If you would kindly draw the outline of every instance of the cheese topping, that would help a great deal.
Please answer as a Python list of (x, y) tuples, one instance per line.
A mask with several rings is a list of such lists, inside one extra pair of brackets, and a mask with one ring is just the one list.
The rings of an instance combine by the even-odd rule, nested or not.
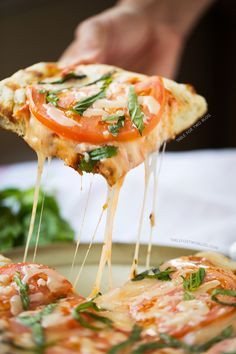
[(64, 126), (71, 127), (75, 126), (79, 126), (81, 125), (72, 119), (69, 119), (63, 114), (61, 110), (60, 110), (55, 107), (48, 105), (47, 108), (47, 113), (50, 118), (59, 124)]
[(145, 105), (147, 106), (150, 113), (153, 114), (158, 114), (158, 113), (160, 109), (160, 105), (154, 97), (150, 96), (140, 96), (138, 97), (138, 101), (141, 105)]
[(23, 307), (21, 297), (19, 295), (15, 295), (11, 297), (10, 302), (10, 310), (13, 316), (15, 316), (22, 312), (23, 311)]
[(51, 292), (55, 292), (59, 289), (61, 288), (62, 284), (65, 280), (64, 277), (59, 274), (55, 271), (51, 269), (43, 268), (41, 268), (37, 265), (32, 264), (30, 265), (23, 266), (22, 270), (24, 274), (24, 276), (22, 280), (23, 283), (28, 283), (29, 279), (34, 276), (36, 275), (45, 274), (47, 275), (47, 279), (46, 283), (48, 288)]

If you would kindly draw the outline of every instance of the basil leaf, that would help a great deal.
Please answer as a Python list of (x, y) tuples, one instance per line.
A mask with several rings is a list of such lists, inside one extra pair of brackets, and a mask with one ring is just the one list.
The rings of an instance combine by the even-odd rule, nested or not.
[(230, 338), (233, 333), (233, 326), (229, 326), (218, 335), (214, 337), (208, 341), (202, 344), (198, 345), (189, 345), (186, 343), (167, 334), (163, 333), (160, 334), (160, 337), (161, 341), (155, 342), (151, 342), (143, 344), (141, 344), (138, 348), (131, 352), (131, 354), (142, 354), (146, 353), (146, 351), (158, 349), (169, 348), (182, 349), (190, 353), (202, 353), (209, 349), (214, 345), (228, 338)]
[(204, 268), (199, 268), (198, 271), (191, 273), (189, 277), (185, 277), (181, 276), (183, 280), (183, 286), (186, 291), (194, 291), (199, 288), (200, 285), (202, 284), (205, 277), (206, 272)]
[(99, 78), (85, 85), (86, 86), (94, 85), (95, 84), (102, 81), (107, 81), (111, 80), (112, 76), (114, 72), (110, 72), (106, 73)]
[(78, 102), (71, 110), (72, 111), (77, 114), (82, 115), (84, 112), (86, 110), (96, 101), (99, 99), (105, 98), (105, 90), (102, 89), (102, 90), (98, 92), (98, 93), (84, 99)]
[(40, 81), (39, 84), (62, 84), (68, 81), (73, 79), (75, 80), (79, 80), (83, 79), (87, 77), (87, 75), (83, 74), (77, 74), (73, 72), (70, 72), (59, 79), (49, 82), (44, 82)]
[(205, 343), (201, 345), (193, 346), (193, 350), (195, 347), (195, 351), (197, 351), (200, 353), (201, 353), (209, 349), (214, 345), (226, 339), (231, 337), (234, 331), (232, 324), (225, 329), (218, 335), (212, 338), (208, 341)]
[(19, 272), (16, 272), (14, 276), (14, 280), (17, 285), (19, 289), (19, 293), (21, 298), (22, 305), (24, 310), (28, 310), (30, 304), (30, 300), (28, 294), (29, 288), (28, 284), (26, 284), (22, 283)]
[(144, 128), (144, 114), (142, 111), (138, 102), (138, 97), (135, 91), (134, 86), (130, 86), (129, 90), (128, 99), (128, 108), (131, 119), (131, 120), (138, 130), (140, 134), (141, 135), (142, 135)]
[(189, 301), (195, 299), (195, 297), (191, 294), (189, 292), (185, 292), (183, 296), (183, 300), (185, 301)]
[(118, 344), (113, 346), (108, 352), (107, 354), (116, 354), (120, 352), (121, 352), (121, 354), (123, 349), (128, 347), (133, 344), (139, 340), (141, 336), (141, 332), (142, 330), (139, 326), (135, 325), (134, 326), (131, 333), (129, 338), (126, 340)]
[(148, 352), (152, 350), (161, 349), (167, 348), (167, 345), (165, 343), (157, 342), (148, 342), (150, 343), (146, 343), (142, 344), (136, 349), (131, 352), (131, 354), (142, 354)]
[[(12, 188), (8, 189), (0, 190), (0, 251), (4, 252), (15, 247), (24, 245), (27, 237), (30, 221), (34, 195), (34, 188), (23, 190)], [(54, 196), (40, 190), (34, 230), (30, 245), (31, 247), (35, 245), (38, 228), (39, 226), (41, 209), (44, 200), (44, 205), (40, 233), (39, 245), (45, 245), (54, 242), (72, 241), (74, 237), (74, 232), (68, 222), (62, 218), (57, 201)]]
[(124, 127), (125, 121), (125, 116), (120, 116), (117, 121), (117, 123), (113, 124), (108, 126), (108, 130), (112, 135), (116, 137), (117, 135), (118, 137), (119, 129), (123, 127)]
[(175, 270), (169, 267), (163, 271), (159, 271), (161, 270), (158, 268), (152, 268), (141, 273), (140, 273), (133, 278), (132, 281), (139, 281), (145, 279), (145, 278), (154, 279), (165, 281), (167, 281), (171, 280), (170, 275), (170, 274), (174, 272)]
[(209, 349), (214, 345), (232, 336), (233, 332), (233, 325), (229, 326), (225, 329), (218, 335), (212, 338), (208, 341), (202, 344), (198, 345), (189, 345), (167, 334), (160, 334), (160, 338), (167, 344), (172, 348), (177, 348), (184, 349), (190, 352), (197, 353), (201, 353)]
[(88, 301), (88, 302), (83, 303), (77, 306), (76, 309), (77, 312), (82, 312), (88, 309), (92, 309), (99, 312), (100, 311), (101, 311), (103, 310), (99, 308), (96, 303), (92, 301)]
[(218, 299), (217, 295), (225, 295), (227, 296), (236, 298), (236, 291), (229, 289), (217, 288), (219, 289), (214, 289), (212, 293), (211, 299), (215, 302), (219, 304), (227, 306), (236, 307), (236, 302), (229, 302), (223, 301)]
[(82, 115), (84, 112), (86, 110), (96, 101), (99, 99), (105, 98), (106, 95), (105, 92), (107, 88), (110, 84), (112, 80), (111, 74), (106, 74), (101, 78), (93, 82), (94, 83), (95, 83), (102, 80), (104, 82), (102, 86), (100, 91), (98, 93), (84, 99), (78, 102), (71, 110), (71, 111), (80, 115)]
[(46, 96), (46, 102), (49, 103), (54, 104), (52, 105), (57, 106), (59, 99), (59, 98), (55, 92), (49, 92)]
[(83, 158), (79, 165), (79, 168), (83, 171), (88, 172), (92, 172), (93, 169), (97, 162), (103, 159), (110, 158), (116, 155), (117, 153), (117, 147), (108, 145), (100, 148), (98, 148), (87, 153), (89, 155), (88, 156)]
[(51, 314), (57, 305), (58, 304), (49, 304), (38, 313), (34, 316), (19, 316), (18, 318), (22, 324), (30, 328), (31, 330), (32, 335), (34, 343), (38, 346), (39, 350), (41, 347), (41, 349), (45, 347), (46, 345), (45, 336), (43, 328), (41, 322), (44, 316)]
[(91, 323), (87, 321), (86, 317), (91, 318), (96, 321), (102, 323), (106, 325), (106, 327), (111, 327), (113, 322), (112, 320), (103, 316), (98, 315), (95, 313), (87, 311), (87, 309), (91, 309), (98, 312), (102, 311), (104, 310), (100, 308), (92, 301), (88, 301), (90, 302), (83, 303), (75, 307), (72, 312), (72, 316), (75, 320), (79, 322), (81, 326), (90, 329), (94, 331), (99, 331), (103, 329), (103, 328), (92, 325)]

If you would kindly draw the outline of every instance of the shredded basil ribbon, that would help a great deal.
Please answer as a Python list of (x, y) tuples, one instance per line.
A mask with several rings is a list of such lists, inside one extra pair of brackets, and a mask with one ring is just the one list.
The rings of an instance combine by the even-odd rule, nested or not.
[(236, 307), (236, 302), (226, 302), (218, 299), (217, 295), (225, 295), (227, 296), (236, 298), (236, 291), (229, 289), (217, 288), (212, 291), (211, 299), (217, 303), (223, 305), (227, 306)]
[(195, 299), (195, 297), (190, 293), (186, 291), (183, 296), (183, 300), (185, 301), (189, 301)]
[(114, 146), (107, 145), (100, 148), (98, 148), (87, 153), (87, 159), (85, 156), (82, 160), (79, 165), (79, 167), (82, 171), (87, 172), (92, 172), (93, 169), (97, 162), (103, 159), (111, 158), (117, 154), (117, 150), (118, 148)]
[(142, 135), (144, 128), (144, 114), (142, 111), (138, 102), (138, 97), (135, 91), (135, 90), (134, 86), (130, 86), (129, 90), (128, 99), (128, 108), (131, 119), (131, 120), (135, 126), (138, 130), (140, 134), (141, 135)]
[(136, 325), (135, 324), (130, 335), (128, 339), (118, 344), (113, 346), (108, 352), (107, 354), (116, 354), (120, 352), (122, 353), (122, 350), (136, 342), (140, 339), (142, 328)]
[(231, 337), (233, 333), (233, 326), (229, 326), (218, 335), (203, 344), (197, 345), (189, 345), (180, 340), (177, 339), (167, 334), (162, 333), (160, 336), (161, 341), (142, 344), (136, 349), (131, 352), (131, 354), (143, 354), (150, 350), (154, 350), (158, 349), (169, 348), (182, 349), (189, 353), (202, 353), (207, 350), (211, 348), (213, 345), (218, 343), (226, 339)]
[(19, 293), (21, 298), (22, 305), (24, 310), (28, 310), (30, 304), (30, 300), (28, 294), (29, 288), (28, 284), (26, 284), (22, 283), (20, 276), (20, 272), (17, 271), (14, 276), (14, 280), (17, 285), (19, 289)]
[(42, 351), (47, 345), (45, 341), (45, 336), (43, 328), (41, 322), (44, 316), (51, 314), (57, 305), (57, 304), (53, 303), (55, 304), (50, 304), (43, 308), (40, 312), (33, 316), (19, 316), (18, 318), (21, 323), (25, 326), (29, 327), (31, 330), (33, 339), (35, 344), (37, 345), (38, 349)]
[(199, 287), (203, 282), (206, 273), (204, 268), (199, 268), (198, 271), (191, 273), (189, 277), (183, 277), (182, 275), (183, 282), (183, 286), (186, 291), (194, 291), (199, 288)]
[(59, 98), (55, 92), (51, 91), (52, 92), (48, 92), (46, 96), (46, 102), (49, 103), (54, 104), (52, 105), (57, 106), (59, 99)]
[[(104, 81), (102, 86), (99, 92), (98, 93), (88, 97), (76, 103), (71, 110), (71, 111), (80, 115), (82, 115), (84, 112), (86, 110), (96, 101), (99, 99), (105, 98), (106, 94), (106, 90), (112, 81), (112, 74), (111, 73), (104, 75), (104, 77), (97, 80), (92, 83), (95, 83), (99, 81)], [(93, 84), (91, 83), (90, 83), (91, 85)]]
[(102, 327), (98, 327), (91, 324), (87, 321), (86, 317), (88, 317), (98, 322), (100, 322), (106, 325), (106, 327), (112, 327), (113, 321), (103, 316), (100, 316), (92, 312), (86, 310), (91, 309), (97, 312), (104, 311), (104, 309), (99, 308), (93, 301), (89, 301), (85, 303), (83, 303), (75, 307), (72, 312), (72, 316), (75, 320), (79, 322), (81, 326), (90, 329), (94, 331), (99, 331), (103, 329)]
[(132, 281), (139, 281), (145, 279), (145, 278), (154, 279), (165, 281), (167, 281), (171, 280), (170, 275), (170, 274), (174, 272), (175, 270), (169, 267), (163, 271), (159, 271), (161, 270), (158, 268), (152, 268), (141, 273), (140, 273), (133, 278)]
[(106, 73), (99, 78), (85, 85), (86, 86), (94, 85), (95, 84), (102, 81), (107, 81), (107, 80), (111, 82), (111, 78), (114, 73), (114, 72), (115, 71)]
[(69, 73), (63, 76), (59, 79), (50, 82), (46, 82), (42, 81), (38, 82), (38, 84), (62, 84), (70, 80), (74, 79), (79, 80), (83, 79), (87, 77), (87, 75), (83, 74), (77, 74), (73, 72), (69, 72)]

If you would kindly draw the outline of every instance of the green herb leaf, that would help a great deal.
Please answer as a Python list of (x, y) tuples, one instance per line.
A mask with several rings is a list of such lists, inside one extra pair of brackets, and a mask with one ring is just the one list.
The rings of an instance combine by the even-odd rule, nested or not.
[(79, 80), (83, 79), (87, 77), (85, 74), (77, 74), (73, 72), (71, 72), (63, 76), (59, 79), (49, 82), (44, 82), (44, 81), (39, 82), (39, 84), (62, 84), (68, 81), (73, 79), (74, 80)]
[(113, 346), (108, 352), (108, 354), (113, 354), (122, 353), (123, 349), (128, 347), (135, 343), (140, 339), (142, 330), (139, 326), (135, 325), (134, 326), (131, 333), (129, 338), (126, 340), (118, 344)]
[[(34, 188), (23, 190), (12, 188), (1, 190), (0, 193), (0, 251), (4, 252), (18, 246), (24, 246), (27, 237), (30, 221), (34, 196)], [(58, 204), (55, 197), (40, 190), (38, 206), (36, 216), (35, 226), (30, 245), (31, 247), (35, 245), (37, 233), (39, 225), (41, 209), (44, 201), (42, 220), (40, 231), (39, 245), (45, 245), (53, 242), (68, 241), (72, 241), (74, 237), (74, 232), (68, 223), (61, 216)]]
[(106, 325), (106, 327), (111, 327), (113, 323), (113, 321), (103, 316), (98, 315), (95, 313), (86, 310), (91, 309), (97, 312), (104, 311), (104, 309), (99, 308), (93, 301), (89, 301), (84, 303), (83, 303), (75, 307), (72, 312), (72, 316), (75, 320), (79, 322), (81, 326), (90, 329), (94, 331), (99, 331), (103, 329), (102, 327), (98, 327), (93, 325), (89, 322), (88, 322), (87, 318), (91, 318), (96, 321), (102, 323)]
[(217, 303), (223, 305), (227, 306), (236, 307), (236, 302), (231, 302), (223, 301), (218, 298), (218, 295), (222, 295), (236, 298), (236, 291), (229, 289), (217, 288), (219, 289), (214, 289), (212, 293), (211, 299)]
[[(214, 345), (226, 339), (231, 337), (233, 334), (234, 330), (232, 324), (225, 329), (218, 335), (212, 338), (208, 341), (203, 344), (199, 345), (193, 346), (193, 349), (198, 352), (201, 353), (209, 349)], [(191, 346), (190, 347), (191, 349)]]
[(110, 83), (111, 81), (112, 76), (114, 72), (109, 72), (107, 73), (106, 73), (99, 78), (85, 85), (86, 86), (94, 85), (95, 84), (102, 81), (105, 81)]
[(183, 349), (185, 351), (189, 353), (202, 353), (206, 351), (212, 347), (214, 345), (226, 339), (231, 337), (233, 333), (233, 326), (229, 326), (218, 335), (212, 338), (208, 341), (202, 344), (198, 345), (189, 345), (186, 343), (167, 334), (163, 333), (160, 334), (160, 337), (161, 341), (145, 343), (146, 344), (141, 344), (138, 348), (131, 352), (131, 354), (143, 354), (152, 350), (167, 348)]
[(183, 300), (185, 301), (189, 301), (195, 299), (195, 297), (193, 295), (186, 291), (183, 296)]
[(58, 304), (50, 304), (40, 311), (40, 312), (33, 316), (19, 316), (18, 318), (21, 323), (25, 326), (29, 327), (31, 330), (34, 343), (40, 348), (44, 348), (46, 345), (45, 336), (43, 328), (41, 324), (43, 317), (48, 315), (51, 314), (57, 305)]
[(29, 297), (28, 294), (29, 288), (28, 284), (26, 284), (22, 283), (19, 272), (16, 272), (14, 276), (14, 280), (17, 285), (19, 289), (19, 293), (21, 298), (22, 305), (24, 310), (28, 310), (30, 303)]
[(117, 123), (113, 124), (108, 126), (108, 130), (112, 135), (116, 137), (117, 135), (118, 137), (119, 129), (123, 127), (124, 127), (125, 121), (125, 116), (120, 116), (117, 121)]
[(80, 115), (82, 115), (84, 112), (86, 110), (96, 101), (99, 99), (105, 98), (106, 95), (105, 92), (107, 88), (110, 84), (112, 80), (111, 74), (106, 74), (101, 78), (93, 82), (94, 83), (95, 83), (102, 80), (104, 82), (102, 86), (100, 91), (98, 93), (84, 99), (78, 102), (71, 110), (72, 111)]
[(139, 281), (145, 279), (145, 278), (154, 279), (165, 281), (167, 281), (171, 280), (170, 274), (174, 272), (175, 270), (169, 267), (163, 271), (159, 271), (161, 270), (158, 268), (152, 268), (141, 273), (140, 273), (133, 278), (132, 281)]
[(57, 106), (59, 99), (59, 98), (55, 92), (50, 92), (46, 95), (46, 99), (47, 103), (50, 103), (54, 105), (55, 106)]
[(183, 286), (186, 291), (194, 291), (198, 289), (201, 284), (202, 284), (205, 277), (206, 272), (204, 268), (199, 268), (198, 271), (191, 273), (189, 277), (183, 277), (182, 275), (183, 282)]
[(83, 171), (88, 172), (92, 172), (93, 169), (97, 162), (103, 159), (110, 158), (116, 155), (117, 153), (117, 147), (108, 145), (100, 148), (98, 148), (87, 153), (88, 156), (83, 158), (79, 165), (79, 168)]
[(138, 130), (140, 134), (141, 135), (142, 135), (144, 128), (144, 114), (142, 111), (138, 102), (138, 97), (135, 91), (134, 86), (130, 86), (129, 90), (128, 99), (128, 108), (131, 119), (131, 120)]
[(82, 115), (84, 112), (86, 110), (97, 100), (105, 97), (105, 92), (106, 91), (102, 90), (98, 92), (98, 93), (84, 99), (78, 102), (71, 110), (72, 111), (80, 115)]

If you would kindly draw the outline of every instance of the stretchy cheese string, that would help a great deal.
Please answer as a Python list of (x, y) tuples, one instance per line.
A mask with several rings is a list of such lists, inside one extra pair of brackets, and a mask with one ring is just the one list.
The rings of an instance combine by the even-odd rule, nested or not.
[(103, 207), (101, 212), (96, 226), (92, 237), (88, 248), (87, 250), (84, 258), (77, 276), (74, 283), (74, 287), (76, 288), (80, 278), (82, 272), (84, 268), (84, 266), (86, 262), (92, 246), (94, 241), (99, 227), (103, 217), (105, 211), (105, 207)]
[(130, 273), (130, 278), (133, 278), (137, 271), (138, 262), (140, 243), (140, 239), (143, 226), (144, 216), (145, 207), (146, 203), (148, 187), (149, 183), (150, 175), (148, 163), (148, 162), (147, 158), (144, 162), (145, 170), (144, 179), (145, 177), (145, 182), (143, 200), (141, 210), (141, 214), (140, 214), (138, 230), (136, 242), (134, 255)]
[(105, 229), (104, 242), (102, 249), (99, 265), (95, 282), (94, 287), (92, 291), (91, 297), (95, 296), (100, 290), (102, 277), (105, 265), (108, 263), (109, 271), (110, 275), (109, 276), (110, 287), (112, 286), (111, 281), (111, 263), (110, 258), (111, 260), (112, 244), (112, 237), (113, 227), (119, 196), (120, 190), (123, 183), (123, 179), (121, 179), (112, 187), (108, 187), (108, 196), (107, 198), (108, 204)]
[(153, 218), (154, 218), (154, 224), (151, 219), (150, 221), (150, 231), (148, 247), (147, 251), (146, 264), (146, 269), (150, 268), (151, 253), (153, 240), (153, 232), (155, 225), (155, 213), (157, 205), (157, 198), (158, 186), (159, 178), (163, 161), (165, 151), (166, 147), (166, 142), (164, 142), (159, 162), (158, 166), (157, 167), (158, 157), (158, 152), (156, 152), (150, 157), (151, 159), (150, 167), (151, 169), (151, 173), (153, 173), (153, 192), (152, 209), (151, 213)]
[(34, 228), (38, 202), (40, 188), (42, 176), (43, 172), (44, 164), (46, 157), (42, 154), (39, 153), (37, 154), (38, 158), (37, 179), (36, 180), (34, 194), (34, 198), (32, 211), (29, 229), (27, 237), (27, 239), (24, 254), (23, 262), (26, 262), (27, 257), (30, 243), (32, 236)]
[(70, 272), (70, 276), (72, 274), (74, 267), (80, 243), (83, 230), (85, 219), (86, 216), (89, 203), (91, 192), (92, 191), (93, 179), (90, 182), (89, 188), (85, 205), (84, 211), (80, 228), (77, 241), (76, 248), (75, 250), (73, 259)]
[[(40, 213), (38, 228), (36, 237), (36, 241), (34, 251), (33, 258), (32, 262), (35, 263), (38, 247), (38, 246), (40, 235), (42, 220), (43, 213), (44, 209), (45, 197), (45, 191), (43, 191), (43, 196), (41, 208)], [(50, 157), (46, 160), (48, 160), (48, 168), (50, 167), (51, 161), (51, 157)], [(48, 171), (47, 169), (46, 179), (47, 179)]]

